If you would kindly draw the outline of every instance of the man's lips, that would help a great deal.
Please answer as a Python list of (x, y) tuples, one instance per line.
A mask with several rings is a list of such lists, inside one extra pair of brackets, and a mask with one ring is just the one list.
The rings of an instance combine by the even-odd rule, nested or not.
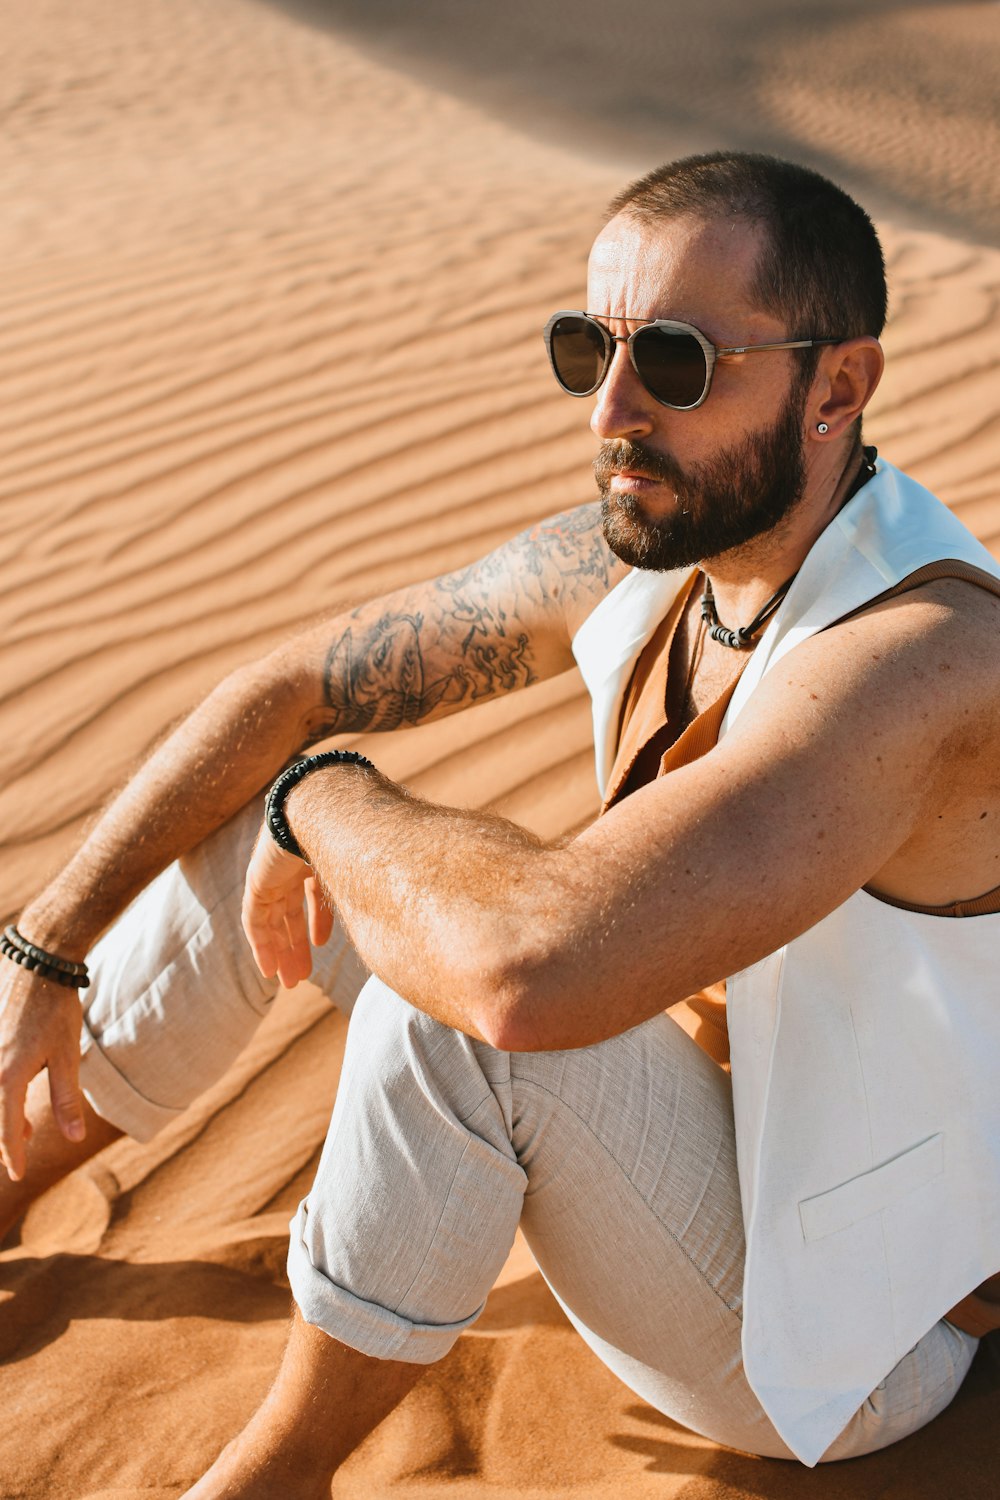
[(614, 470), (609, 477), (612, 487), (619, 488), (640, 488), (646, 486), (663, 484), (667, 481), (646, 472), (634, 469)]
[(610, 447), (603, 449), (594, 462), (594, 470), (599, 484), (611, 492), (637, 495), (650, 495), (652, 491), (666, 488), (676, 493), (684, 484), (683, 476), (674, 464), (665, 457), (661, 460), (658, 454), (643, 451), (638, 444), (625, 444), (618, 452)]

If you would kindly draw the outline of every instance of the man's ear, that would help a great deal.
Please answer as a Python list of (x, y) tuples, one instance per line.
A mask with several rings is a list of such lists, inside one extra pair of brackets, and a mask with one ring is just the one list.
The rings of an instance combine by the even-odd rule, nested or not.
[(860, 416), (878, 386), (884, 366), (884, 355), (878, 340), (870, 336), (860, 336), (831, 347), (821, 357), (810, 401), (811, 419), (809, 425), (814, 434), (820, 423), (825, 424), (827, 441), (841, 436)]

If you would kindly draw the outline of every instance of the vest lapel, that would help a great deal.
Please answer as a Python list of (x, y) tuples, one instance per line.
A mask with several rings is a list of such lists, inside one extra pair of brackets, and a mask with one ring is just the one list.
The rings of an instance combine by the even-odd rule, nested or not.
[(758, 645), (751, 663), (741, 678), (722, 727), (723, 734), (732, 726), (766, 671), (797, 645), (862, 607), (921, 567), (944, 558), (958, 558), (995, 575), (997, 563), (956, 517), (928, 491), (879, 458), (876, 473), (834, 519), (815, 542), (787, 596)]
[(595, 753), (598, 784), (602, 795), (614, 761), (622, 699), (636, 660), (688, 576), (691, 570), (656, 573), (633, 570), (607, 595), (583, 623), (573, 640), (572, 650), (592, 699)]

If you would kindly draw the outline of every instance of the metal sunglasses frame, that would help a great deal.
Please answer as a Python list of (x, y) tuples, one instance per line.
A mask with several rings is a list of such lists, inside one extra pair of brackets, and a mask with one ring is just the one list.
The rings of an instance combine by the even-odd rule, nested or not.
[[(543, 337), (555, 378), (562, 389), (571, 396), (586, 397), (595, 393), (603, 383), (611, 366), (614, 344), (625, 343), (634, 370), (644, 389), (660, 404), (671, 409), (683, 411), (695, 409), (705, 402), (710, 390), (716, 361), (719, 357), (844, 343), (844, 337), (807, 339), (763, 344), (727, 347), (716, 346), (695, 326), (678, 320), (646, 320), (628, 336), (613, 336), (596, 315), (578, 310), (560, 310), (552, 315), (545, 326)], [(683, 405), (666, 401), (651, 390), (636, 361), (634, 345), (638, 337), (653, 330), (667, 330), (692, 336), (702, 349), (705, 362), (705, 386), (696, 401)], [(580, 319), (599, 330), (604, 342), (604, 364), (597, 381), (586, 391), (570, 391), (559, 374), (552, 348), (553, 331), (558, 321), (565, 318)]]

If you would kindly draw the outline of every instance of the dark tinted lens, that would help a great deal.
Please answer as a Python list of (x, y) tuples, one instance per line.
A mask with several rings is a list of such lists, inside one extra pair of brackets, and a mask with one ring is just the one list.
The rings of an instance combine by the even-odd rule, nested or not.
[(577, 395), (590, 394), (599, 384), (605, 371), (606, 357), (606, 344), (599, 325), (579, 317), (563, 317), (553, 324), (550, 335), (550, 348), (552, 361), (557, 378), (568, 392)]
[(696, 339), (689, 333), (650, 328), (639, 330), (632, 346), (635, 366), (648, 390), (660, 401), (676, 407), (689, 407), (699, 400), (705, 387), (706, 363), (704, 351)]

